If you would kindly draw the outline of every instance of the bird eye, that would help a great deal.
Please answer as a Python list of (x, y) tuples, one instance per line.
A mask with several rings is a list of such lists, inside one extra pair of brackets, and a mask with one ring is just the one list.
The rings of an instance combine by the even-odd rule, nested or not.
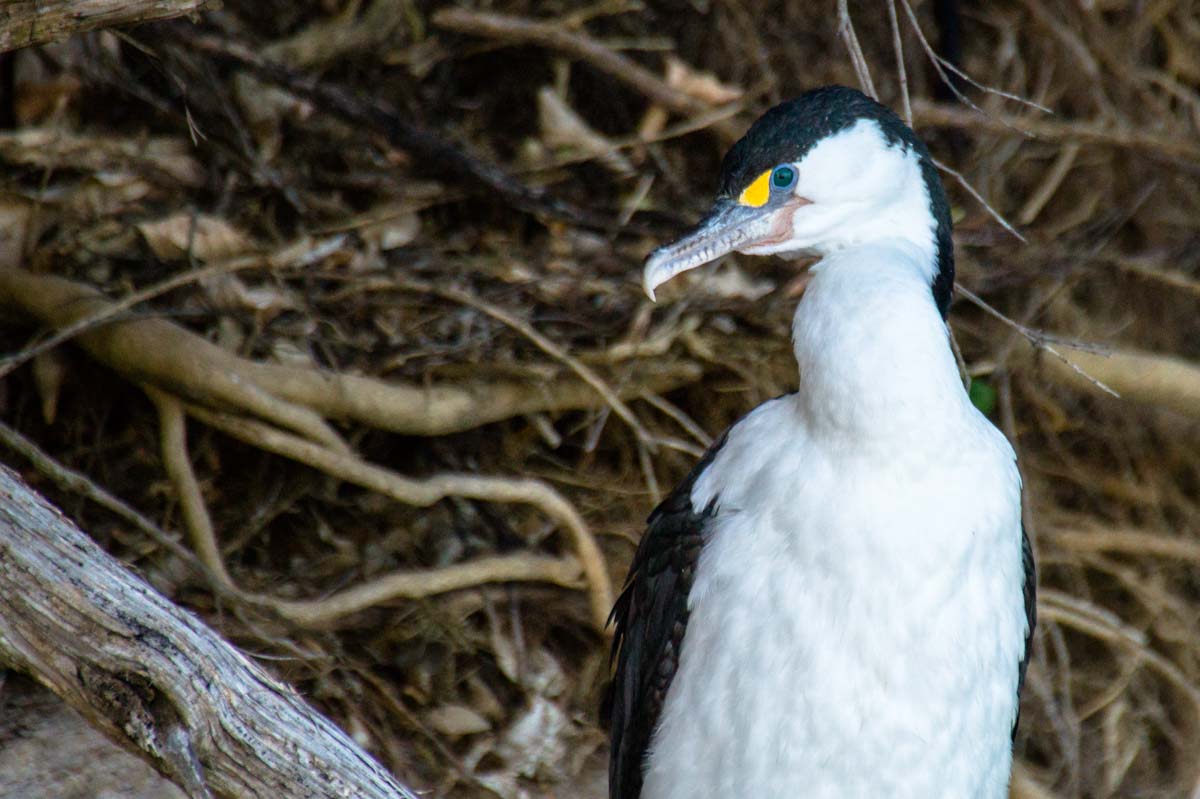
[(796, 172), (792, 167), (784, 165), (776, 167), (773, 171), (771, 181), (774, 188), (785, 189), (790, 187), (795, 183), (796, 177)]

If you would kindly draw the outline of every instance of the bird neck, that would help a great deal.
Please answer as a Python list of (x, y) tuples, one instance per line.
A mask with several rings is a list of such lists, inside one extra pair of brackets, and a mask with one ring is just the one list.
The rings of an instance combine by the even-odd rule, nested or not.
[(930, 286), (932, 253), (909, 242), (897, 239), (856, 246), (831, 254), (813, 267), (814, 274), (798, 307), (793, 324), (794, 351), (800, 370), (799, 404), (813, 433), (841, 434), (844, 441), (887, 443), (897, 436), (922, 437), (945, 426), (939, 423), (950, 414), (960, 415), (968, 404), (949, 342), (948, 332)]

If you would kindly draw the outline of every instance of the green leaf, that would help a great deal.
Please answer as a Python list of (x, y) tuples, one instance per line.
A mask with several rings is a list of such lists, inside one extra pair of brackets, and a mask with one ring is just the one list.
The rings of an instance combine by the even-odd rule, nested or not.
[(973, 405), (985, 415), (990, 416), (995, 409), (998, 397), (996, 389), (989, 383), (983, 380), (972, 378), (969, 390), (969, 398)]

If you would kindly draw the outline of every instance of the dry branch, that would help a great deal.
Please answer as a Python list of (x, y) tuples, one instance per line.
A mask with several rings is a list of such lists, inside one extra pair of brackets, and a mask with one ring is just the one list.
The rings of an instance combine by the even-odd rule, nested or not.
[(198, 11), (210, 4), (210, 0), (6, 0), (0, 7), (0, 52), (36, 45), (68, 37), (74, 34), (97, 29), (172, 18)]
[(141, 755), (194, 796), (267, 797), (291, 796), (378, 799), (414, 798), (337, 727), (189, 614), (182, 611), (113, 559), (4, 467), (0, 472), (0, 660), (37, 678), (117, 742)]

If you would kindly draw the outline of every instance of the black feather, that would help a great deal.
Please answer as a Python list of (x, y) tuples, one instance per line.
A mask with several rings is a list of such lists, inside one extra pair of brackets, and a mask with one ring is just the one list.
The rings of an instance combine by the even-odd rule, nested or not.
[(840, 86), (828, 86), (812, 90), (768, 110), (727, 153), (722, 163), (718, 197), (732, 199), (762, 173), (782, 163), (797, 163), (821, 140), (850, 127), (863, 118), (876, 121), (889, 144), (910, 149), (918, 155), (935, 222), (934, 236), (939, 270), (933, 281), (932, 290), (938, 308), (944, 318), (948, 312), (954, 279), (954, 259), (950, 208), (943, 185), (926, 145), (894, 112), (858, 91)]
[(1026, 531), (1022, 527), (1022, 557), (1024, 576), (1023, 592), (1024, 596), (1024, 606), (1027, 623), (1025, 646), (1019, 666), (1017, 689), (1017, 710), (1012, 729), (1012, 736), (1015, 741), (1020, 714), (1020, 698), (1031, 653), (1032, 641), (1036, 624), (1036, 568), (1031, 543)]
[(612, 733), (609, 775), (610, 799), (639, 799), (641, 792), (646, 754), (669, 688), (677, 669), (688, 620), (688, 601), (696, 564), (707, 530), (716, 513), (716, 500), (698, 512), (690, 502), (693, 485), (712, 461), (725, 441), (724, 436), (710, 448), (689, 474), (649, 516), (647, 530), (635, 554), (624, 589), (615, 604), (610, 620), (616, 625), (612, 656), (617, 665), (601, 712)]

